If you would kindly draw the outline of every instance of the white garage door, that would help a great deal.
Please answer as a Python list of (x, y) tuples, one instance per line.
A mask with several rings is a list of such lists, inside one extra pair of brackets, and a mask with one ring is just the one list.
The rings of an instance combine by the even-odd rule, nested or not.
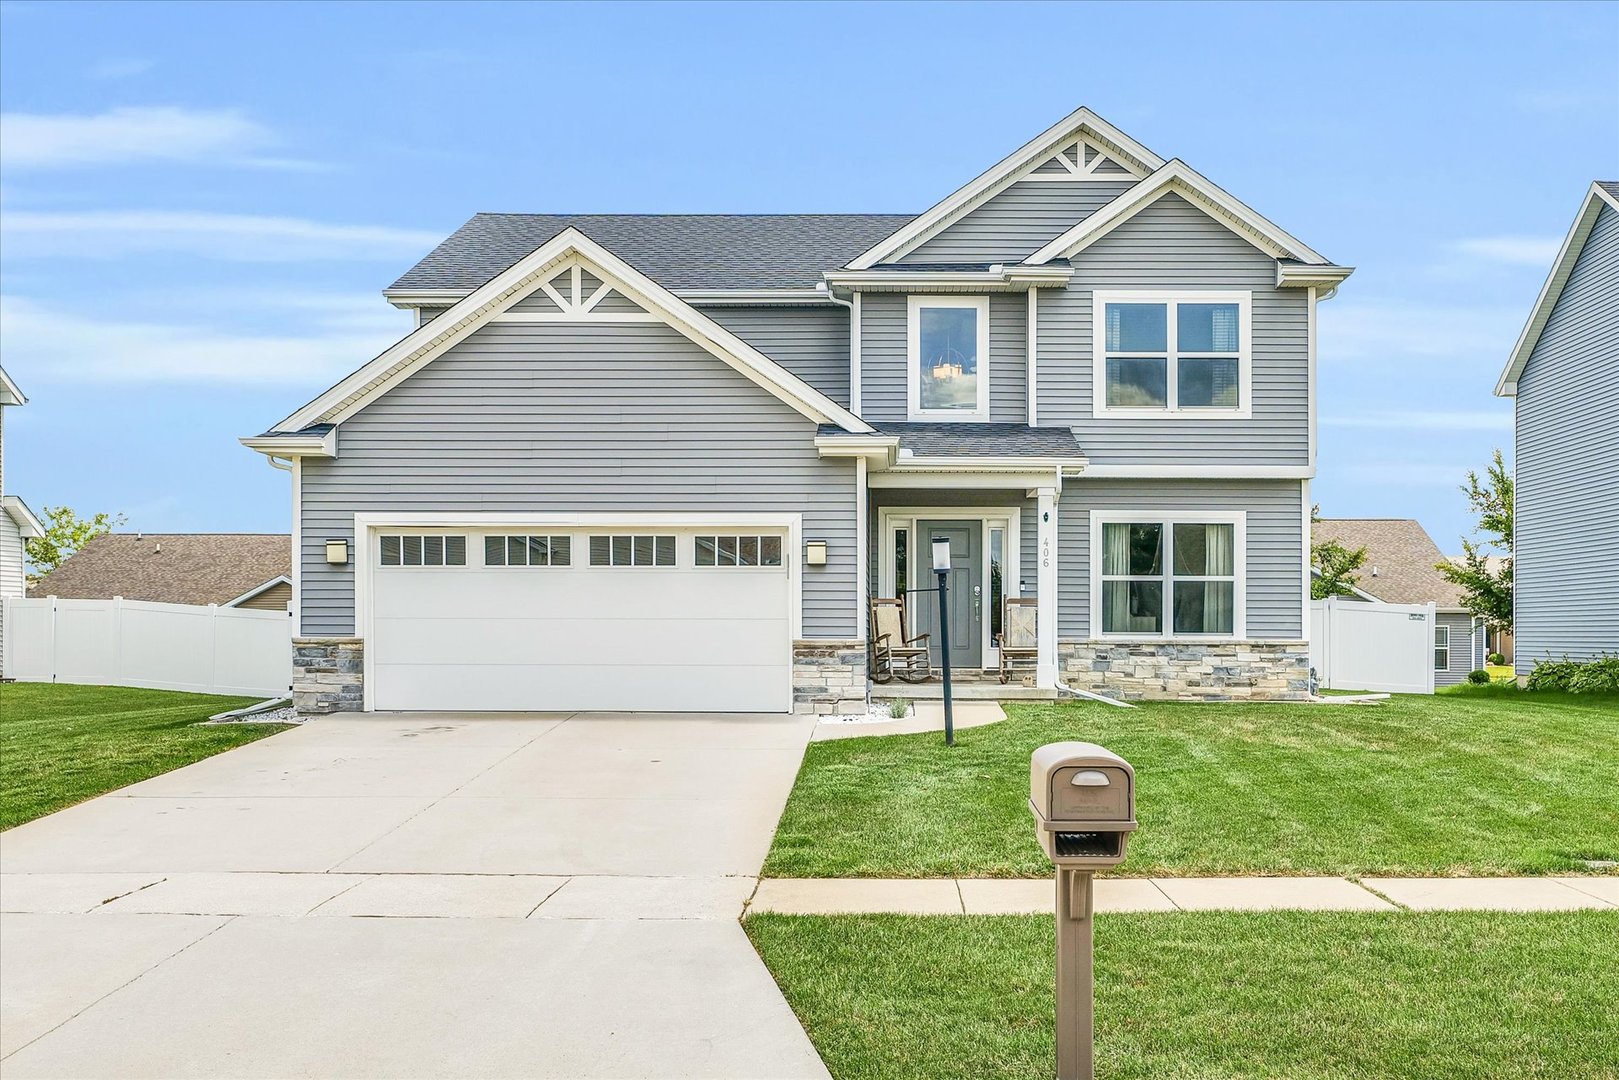
[(375, 531), (368, 546), (371, 617), (369, 640), (371, 708), (385, 710), (787, 711), (791, 704), (791, 630), (787, 540), (784, 531), (754, 530), (660, 529)]

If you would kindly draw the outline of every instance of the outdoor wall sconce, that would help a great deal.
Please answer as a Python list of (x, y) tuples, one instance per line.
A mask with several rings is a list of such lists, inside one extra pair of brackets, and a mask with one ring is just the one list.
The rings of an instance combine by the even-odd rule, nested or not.
[(808, 540), (805, 545), (805, 564), (811, 566), (824, 566), (827, 562), (827, 540)]
[(345, 565), (350, 561), (349, 550), (349, 541), (345, 538), (330, 538), (325, 541), (325, 551), (326, 561), (332, 565)]

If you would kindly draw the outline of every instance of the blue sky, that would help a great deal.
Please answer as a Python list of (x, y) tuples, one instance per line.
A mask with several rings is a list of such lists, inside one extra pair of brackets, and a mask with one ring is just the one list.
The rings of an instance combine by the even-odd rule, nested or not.
[(50, 4), (0, 3), (0, 357), (33, 401), (8, 416), (6, 487), (32, 503), (124, 512), (145, 531), (286, 530), (287, 479), (234, 441), (272, 424), (405, 331), (406, 319), (378, 291), (473, 212), (920, 211), (1076, 106), (1085, 103), (1164, 156), (1181, 158), (1328, 256), (1360, 269), (1320, 316), (1320, 475), (1312, 491), (1329, 516), (1417, 516), (1447, 551), (1469, 524), (1457, 483), (1497, 445), (1510, 449), (1510, 407), (1490, 390), (1590, 180), (1619, 177), (1619, 5), (1248, 5), (664, 6)]

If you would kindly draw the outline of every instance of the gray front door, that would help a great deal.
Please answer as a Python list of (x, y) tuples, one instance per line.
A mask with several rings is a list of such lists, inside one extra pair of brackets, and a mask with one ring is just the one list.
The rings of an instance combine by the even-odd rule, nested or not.
[(939, 604), (936, 574), (932, 572), (932, 540), (937, 537), (949, 538), (952, 568), (949, 577), (949, 599), (951, 662), (953, 668), (978, 668), (982, 666), (982, 529), (979, 521), (921, 521), (917, 523), (914, 558), (917, 570), (911, 588), (934, 587), (931, 592), (913, 593), (909, 601), (913, 631), (930, 633), (930, 660), (936, 668), (942, 664), (937, 616)]

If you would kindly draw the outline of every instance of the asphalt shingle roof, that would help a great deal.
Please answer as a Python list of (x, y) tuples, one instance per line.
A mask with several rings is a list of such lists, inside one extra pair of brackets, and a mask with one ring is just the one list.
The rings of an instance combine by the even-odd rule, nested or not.
[[(1009, 423), (985, 423), (869, 422), (879, 434), (899, 437), (901, 450), (928, 457), (1037, 457), (1078, 456), (1082, 451), (1072, 430), (1064, 427), (1038, 427)], [(837, 425), (820, 425), (819, 434), (827, 436), (850, 435)]]
[(288, 534), (145, 534), (115, 533), (95, 538), (29, 589), (31, 596), (82, 599), (105, 599), (117, 596), (132, 600), (201, 605), (228, 602), (256, 586), (291, 572), (291, 543)]
[(1440, 609), (1457, 609), (1463, 606), (1463, 591), (1443, 577), (1435, 565), (1447, 560), (1430, 536), (1417, 521), (1409, 519), (1321, 519), (1312, 523), (1312, 544), (1334, 539), (1350, 550), (1365, 546), (1369, 552), (1366, 563), (1357, 573), (1356, 587), (1387, 603), (1416, 604), (1435, 603)]
[(478, 213), (394, 283), (392, 289), (470, 289), (478, 287), (572, 225), (666, 288), (682, 289), (812, 288), (820, 282), (822, 272), (840, 267), (911, 220), (913, 215), (869, 214), (703, 215), (563, 215)]

